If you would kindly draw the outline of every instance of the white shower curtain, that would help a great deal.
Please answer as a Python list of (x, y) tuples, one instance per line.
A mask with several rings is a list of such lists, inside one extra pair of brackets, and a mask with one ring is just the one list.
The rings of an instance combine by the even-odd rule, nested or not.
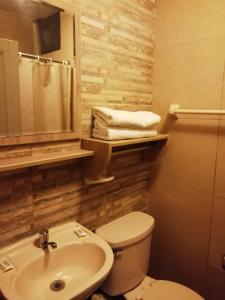
[(26, 58), (20, 58), (20, 64), (19, 68), (20, 74), (20, 89), (22, 124), (22, 130), (23, 134), (38, 134), (66, 132), (71, 132), (71, 66), (57, 63), (38, 62), (38, 60)]

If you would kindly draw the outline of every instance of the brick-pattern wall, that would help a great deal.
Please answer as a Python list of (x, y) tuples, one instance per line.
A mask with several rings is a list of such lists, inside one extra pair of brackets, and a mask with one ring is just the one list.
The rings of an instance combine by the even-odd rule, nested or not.
[(104, 0), (96, 2), (91, 0), (89, 1), (79, 1), (81, 13), (81, 57), (82, 73), (81, 77), (82, 87), (82, 112), (83, 134), (89, 135), (91, 126), (92, 128), (91, 113), (92, 106), (97, 105), (130, 110), (150, 110), (152, 102), (152, 75), (153, 61), (154, 39), (153, 24), (155, 16), (155, 10), (154, 1), (148, 0), (141, 1), (137, 0), (133, 0), (128, 2), (124, 0), (118, 1), (110, 1)]
[[(148, 211), (148, 192), (149, 164), (141, 162), (140, 153), (121, 155), (113, 158), (110, 167), (116, 178), (113, 182), (94, 186), (86, 186), (83, 181), (82, 172), (82, 160), (56, 164), (43, 167), (36, 167), (0, 174), (0, 246), (2, 247), (21, 238), (36, 232), (43, 226), (48, 227), (74, 219), (92, 229), (132, 210)], [(112, 1), (104, 0), (81, 0), (72, 2), (80, 7), (81, 13), (81, 75), (82, 123), (84, 135), (89, 136), (92, 124), (91, 111), (92, 106), (97, 105), (134, 110), (150, 110), (152, 101), (152, 75), (154, 40), (153, 25), (155, 14), (155, 7), (154, 0), (132, 0), (128, 2), (124, 0), (116, 0)], [(0, 147), (0, 160), (9, 157), (17, 157), (43, 152), (61, 151), (78, 147), (76, 142), (67, 141), (34, 145)]]
[(89, 186), (85, 185), (82, 178), (81, 168), (82, 160), (76, 160), (72, 162), (60, 163), (45, 167), (35, 167), (14, 172), (3, 173), (0, 177), (0, 187), (1, 191), (0, 198), (0, 246), (3, 246), (16, 240), (38, 231), (42, 227), (48, 227), (74, 219), (92, 229), (130, 211), (135, 210), (148, 211), (148, 191), (149, 165), (146, 163), (141, 163), (140, 154), (136, 153), (125, 156), (118, 156), (112, 160), (110, 168), (116, 178), (113, 182), (101, 185)]

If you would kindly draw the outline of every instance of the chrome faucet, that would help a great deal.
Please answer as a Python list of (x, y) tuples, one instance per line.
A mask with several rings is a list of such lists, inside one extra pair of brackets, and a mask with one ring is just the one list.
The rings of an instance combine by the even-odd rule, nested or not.
[(57, 244), (54, 242), (49, 242), (49, 231), (46, 229), (44, 229), (39, 232), (39, 247), (43, 249), (47, 249), (49, 245), (50, 246), (54, 249), (57, 248)]

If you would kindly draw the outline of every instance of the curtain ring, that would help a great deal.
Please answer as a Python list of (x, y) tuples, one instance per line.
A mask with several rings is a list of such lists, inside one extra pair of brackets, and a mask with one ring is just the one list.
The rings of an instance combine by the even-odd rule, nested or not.
[(40, 61), (40, 56), (38, 54), (36, 57), (37, 59), (38, 64)]
[(63, 60), (63, 65), (67, 67), (68, 65), (69, 67), (69, 62), (67, 60)]

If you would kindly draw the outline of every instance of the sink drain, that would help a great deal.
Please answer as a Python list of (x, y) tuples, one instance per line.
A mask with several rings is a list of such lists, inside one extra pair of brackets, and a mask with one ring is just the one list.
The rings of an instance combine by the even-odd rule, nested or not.
[(56, 291), (57, 292), (62, 290), (65, 286), (65, 282), (62, 280), (56, 280), (52, 282), (50, 286), (50, 288), (52, 291)]

